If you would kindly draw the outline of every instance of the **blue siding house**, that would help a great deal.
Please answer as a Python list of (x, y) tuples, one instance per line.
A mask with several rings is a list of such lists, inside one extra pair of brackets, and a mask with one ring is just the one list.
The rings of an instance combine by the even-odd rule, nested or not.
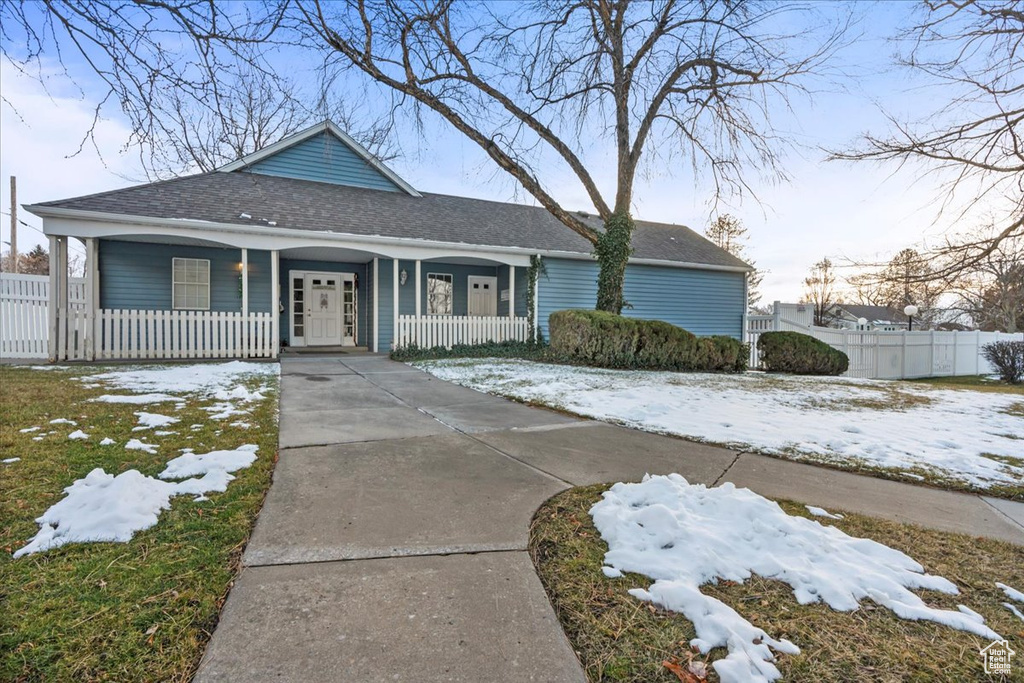
[[(276, 357), (282, 347), (332, 349), (358, 347), (381, 352), (407, 344), (434, 345), (547, 336), (548, 316), (558, 309), (595, 306), (597, 270), (590, 243), (561, 224), (543, 208), (418, 192), (331, 122), (321, 123), (214, 171), (125, 189), (25, 207), (43, 219), (57, 267), (51, 269), (53, 358)], [(748, 266), (684, 226), (638, 221), (625, 283), (626, 315), (665, 320), (701, 335), (743, 336)], [(87, 251), (85, 307), (69, 307), (66, 296), (67, 239), (82, 239)], [(537, 278), (534, 298), (528, 296), (531, 275)], [(578, 215), (599, 227), (597, 217)]]

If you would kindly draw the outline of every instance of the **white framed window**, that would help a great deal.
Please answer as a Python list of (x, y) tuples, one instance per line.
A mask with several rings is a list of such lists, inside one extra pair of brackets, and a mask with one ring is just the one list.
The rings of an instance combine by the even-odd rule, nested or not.
[(453, 315), (453, 278), (452, 274), (434, 273), (427, 273), (427, 315)]
[(210, 263), (209, 259), (172, 258), (172, 305), (175, 310), (187, 309), (202, 310), (210, 310)]

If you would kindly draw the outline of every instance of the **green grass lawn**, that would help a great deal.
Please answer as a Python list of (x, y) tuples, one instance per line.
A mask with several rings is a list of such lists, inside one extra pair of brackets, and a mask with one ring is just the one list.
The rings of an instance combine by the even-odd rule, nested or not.
[[(686, 666), (690, 659), (707, 662), (709, 682), (719, 680), (709, 663), (725, 654), (725, 648), (713, 649), (708, 659), (688, 647), (695, 634), (691, 623), (682, 615), (660, 609), (630, 596), (627, 589), (649, 586), (654, 580), (633, 573), (617, 579), (606, 578), (601, 570), (607, 546), (601, 539), (588, 512), (608, 485), (573, 488), (549, 500), (535, 515), (531, 529), (530, 550), (540, 576), (573, 648), (579, 654), (589, 681), (681, 681), (662, 662)], [(855, 613), (840, 613), (823, 604), (799, 606), (786, 583), (754, 577), (743, 585), (726, 581), (700, 589), (724, 602), (773, 637), (787, 638), (802, 649), (798, 656), (779, 655), (778, 666), (787, 682), (860, 681), (943, 681), (1024, 680), (1024, 666), (1015, 661), (1013, 676), (999, 680), (984, 675), (979, 649), (988, 644), (979, 637), (938, 624), (902, 620), (866, 599)], [(1024, 624), (1000, 604), (1008, 600), (994, 584), (996, 580), (1015, 587), (1024, 587), (1024, 547), (924, 529), (847, 513), (842, 521), (814, 518), (854, 536), (873, 539), (907, 553), (931, 572), (953, 581), (962, 592), (957, 597), (932, 591), (917, 591), (932, 606), (955, 610), (958, 603), (967, 605), (983, 615), (988, 625), (1010, 641), (1011, 649), (1024, 653)], [(782, 502), (788, 514), (810, 516), (802, 505)]]
[[(46, 371), (0, 366), (0, 451), (4, 458), (19, 457), (18, 463), (0, 464), (0, 669), (0, 681), (186, 681), (191, 678), (215, 624), (271, 478), (277, 451), (277, 387), (275, 378), (265, 376), (243, 383), (252, 388), (269, 384), (268, 397), (243, 418), (251, 429), (229, 426), (239, 418), (215, 421), (200, 407), (211, 402), (192, 398), (177, 412), (167, 404), (144, 406), (88, 402), (98, 394), (126, 392), (83, 387), (74, 377), (103, 371), (97, 368)], [(99, 466), (114, 475), (133, 468), (153, 477), (183, 448), (194, 448), (196, 453), (235, 448), (248, 442), (259, 445), (258, 458), (250, 468), (239, 470), (225, 493), (211, 493), (207, 502), (196, 502), (188, 495), (174, 497), (156, 526), (136, 534), (130, 542), (73, 544), (14, 560), (10, 556), (39, 530), (34, 519), (64, 496), (63, 489)], [(168, 428), (178, 434), (154, 438), (151, 431), (132, 432), (137, 410), (174, 415), (182, 421)], [(133, 437), (159, 443), (159, 456), (124, 449), (123, 443)], [(47, 424), (54, 418), (72, 419), (93, 438), (73, 442), (66, 437), (76, 426)], [(116, 438), (118, 446), (99, 446), (102, 437)], [(21, 428), (40, 426), (38, 433), (19, 433)], [(37, 442), (31, 438), (52, 430), (57, 432)], [(189, 430), (191, 424), (203, 424), (201, 429)]]

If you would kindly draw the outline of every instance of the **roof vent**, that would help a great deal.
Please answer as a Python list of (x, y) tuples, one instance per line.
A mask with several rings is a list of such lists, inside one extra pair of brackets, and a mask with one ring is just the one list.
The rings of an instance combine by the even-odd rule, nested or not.
[(580, 217), (587, 218), (589, 217), (589, 214), (585, 211), (577, 211), (577, 213)]
[(249, 214), (242, 212), (239, 216), (240, 219), (249, 220), (253, 217)]

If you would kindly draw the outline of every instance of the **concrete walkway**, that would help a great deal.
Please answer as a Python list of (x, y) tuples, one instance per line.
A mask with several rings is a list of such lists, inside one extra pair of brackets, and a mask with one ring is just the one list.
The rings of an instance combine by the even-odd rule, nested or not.
[(534, 409), (440, 381), (420, 371), (378, 356), (346, 356), (338, 358), (301, 357), (282, 359), (280, 458), (269, 494), (244, 557), (245, 569), (233, 588), (197, 676), (196, 681), (585, 681), (526, 553), (530, 520), (538, 505), (554, 494), (572, 485), (639, 479), (645, 474), (679, 472), (695, 483), (731, 481), (766, 495), (1024, 544), (1024, 505), (912, 486), (712, 447)]

